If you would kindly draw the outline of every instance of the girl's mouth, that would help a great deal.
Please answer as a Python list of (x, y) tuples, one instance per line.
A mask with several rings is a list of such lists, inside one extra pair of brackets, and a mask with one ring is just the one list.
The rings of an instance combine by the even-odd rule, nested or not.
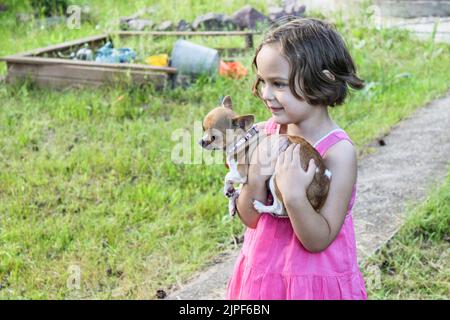
[(279, 112), (284, 109), (282, 108), (269, 107), (270, 111), (273, 113)]

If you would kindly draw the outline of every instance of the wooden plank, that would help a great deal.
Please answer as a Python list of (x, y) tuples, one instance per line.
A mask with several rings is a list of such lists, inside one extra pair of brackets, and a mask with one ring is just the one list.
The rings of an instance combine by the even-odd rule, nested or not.
[(40, 84), (51, 83), (54, 88), (56, 82), (61, 81), (61, 88), (71, 83), (77, 84), (102, 83), (111, 83), (129, 80), (131, 83), (152, 83), (158, 89), (164, 88), (168, 83), (169, 76), (164, 73), (154, 73), (146, 71), (126, 70), (102, 68), (95, 68), (83, 66), (63, 65), (65, 66), (47, 65), (23, 64), (8, 64), (8, 74), (7, 81), (10, 83), (28, 78)]
[(29, 79), (40, 88), (48, 88), (61, 89), (70, 87), (74, 88), (91, 87), (98, 87), (102, 85), (108, 85), (107, 83), (96, 81), (88, 81), (78, 80), (74, 81), (73, 79), (66, 78), (44, 77), (46, 76), (34, 77), (25, 77), (19, 74), (10, 74), (7, 78), (7, 83), (12, 84), (26, 80), (24, 79)]
[(222, 59), (222, 55), (231, 55), (231, 56), (240, 54), (244, 54), (248, 52), (248, 48), (237, 48), (232, 47), (228, 48), (214, 48), (218, 51)]
[(115, 34), (121, 36), (146, 36), (144, 35), (151, 36), (246, 36), (260, 34), (260, 32), (248, 31), (206, 31), (202, 32), (186, 31), (121, 31), (117, 32), (111, 33), (111, 35)]
[(66, 59), (52, 58), (32, 57), (12, 56), (0, 58), (0, 61), (4, 61), (15, 64), (20, 63), (28, 64), (45, 65), (71, 65), (91, 67), (97, 67), (113, 69), (123, 69), (142, 70), (174, 74), (177, 72), (177, 68), (167, 67), (160, 67), (141, 64), (123, 63), (102, 63), (91, 61), (83, 61)]
[(176, 36), (181, 37), (198, 36), (202, 36), (206, 37), (211, 36), (241, 36), (245, 37), (246, 48), (249, 49), (253, 48), (254, 45), (253, 40), (254, 35), (260, 34), (260, 32), (252, 31), (206, 31), (202, 32), (188, 31), (128, 31), (122, 31), (113, 33), (121, 37), (128, 36)]
[(25, 52), (1, 58), (0, 57), (0, 61), (5, 61), (8, 57), (25, 56), (34, 56), (39, 55), (43, 53), (48, 52), (65, 49), (75, 46), (81, 45), (85, 43), (99, 42), (99, 41), (107, 39), (109, 36), (109, 34), (103, 34), (101, 35), (97, 35), (75, 40), (62, 43), (61, 44), (53, 45), (47, 47), (35, 49)]
[(156, 80), (165, 79), (169, 76), (163, 73), (155, 73), (143, 71), (120, 70), (116, 70), (104, 68), (88, 68), (84, 67), (67, 65), (68, 66), (62, 66), (22, 64), (9, 65), (8, 71), (9, 73), (24, 74), (24, 75), (28, 74), (36, 76), (42, 75), (77, 79), (104, 80), (115, 80), (114, 77), (123, 78), (129, 75), (139, 75), (146, 76), (150, 79), (154, 78)]
[[(29, 79), (35, 83), (40, 87), (64, 88), (71, 87), (95, 86), (95, 87), (103, 85), (112, 85), (117, 82), (109, 81), (110, 82), (92, 80), (78, 79), (49, 76), (41, 75), (37, 77), (26, 76), (19, 74), (12, 74), (7, 77), (7, 83), (14, 83), (18, 81), (24, 81), (25, 79)], [(164, 88), (170, 84), (166, 82), (164, 85), (153, 82), (150, 82), (144, 77), (135, 76), (132, 77), (131, 83), (135, 85), (141, 85), (139, 84), (147, 85), (151, 83), (155, 88), (159, 90)]]
[(11, 64), (7, 67), (9, 72), (30, 73), (37, 75), (43, 74), (61, 77), (67, 77), (85, 79), (89, 78), (90, 79), (100, 80), (104, 79), (105, 75), (119, 75), (122, 77), (128, 74), (139, 74), (153, 76), (156, 78), (166, 77), (166, 73), (157, 73), (146, 71), (115, 69), (96, 67), (79, 66), (69, 65), (47, 65), (25, 64)]

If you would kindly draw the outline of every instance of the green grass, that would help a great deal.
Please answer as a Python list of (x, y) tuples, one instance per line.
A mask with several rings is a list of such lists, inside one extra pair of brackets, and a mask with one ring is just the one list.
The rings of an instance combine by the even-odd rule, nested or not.
[(441, 299), (446, 300), (450, 299), (449, 285), (450, 281), (450, 247), (449, 243), (450, 225), (450, 170), (444, 183), (430, 192), (430, 195), (422, 205), (414, 210), (410, 209), (409, 217), (398, 233), (373, 256), (366, 261), (362, 269), (366, 280), (368, 295), (370, 299)]
[[(211, 261), (218, 254), (233, 247), (235, 236), (242, 233), (243, 227), (238, 219), (231, 221), (227, 216), (227, 203), (220, 190), (226, 170), (222, 164), (198, 165), (176, 164), (171, 159), (171, 151), (180, 142), (172, 140), (172, 130), (185, 129), (190, 135), (192, 153), (206, 155), (197, 146), (193, 123), (200, 120), (226, 94), (231, 95), (238, 113), (254, 113), (259, 122), (271, 116), (250, 92), (253, 79), (250, 54), (240, 58), (249, 69), (250, 76), (241, 80), (219, 78), (215, 81), (203, 78), (188, 88), (156, 92), (150, 87), (142, 88), (120, 85), (114, 87), (56, 90), (36, 89), (32, 84), (0, 85), (0, 267), (0, 298), (154, 298), (156, 290), (169, 288), (186, 279)], [(377, 31), (357, 20), (345, 24), (333, 18), (348, 43), (362, 76), (368, 84), (366, 91), (354, 92), (346, 104), (332, 111), (332, 116), (352, 137), (360, 151), (375, 137), (381, 136), (400, 120), (409, 115), (417, 108), (447, 91), (450, 71), (450, 46), (412, 40), (406, 32), (385, 30)], [(84, 23), (80, 29), (69, 29), (63, 25), (44, 29), (36, 29), (33, 22), (17, 25), (14, 14), (28, 6), (13, 4), (0, 18), (1, 45), (0, 56), (16, 53), (111, 30), (118, 17), (131, 14), (151, 2), (96, 1), (91, 8), (93, 23)], [(215, 2), (199, 1), (177, 1), (176, 11), (173, 3), (160, 4), (154, 21), (185, 19), (191, 22), (195, 16), (211, 11), (230, 14), (244, 5), (244, 1)], [(77, 291), (67, 284), (74, 266), (80, 269), (80, 286)], [(266, 5), (253, 1), (256, 7), (267, 14)], [(0, 67), (2, 75), (7, 71), (3, 63)]]

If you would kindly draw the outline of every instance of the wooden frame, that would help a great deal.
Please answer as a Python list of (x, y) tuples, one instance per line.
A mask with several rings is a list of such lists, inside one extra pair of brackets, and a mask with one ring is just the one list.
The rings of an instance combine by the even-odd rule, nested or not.
[(69, 86), (97, 86), (107, 83), (112, 83), (126, 79), (135, 84), (144, 84), (150, 82), (159, 90), (167, 86), (174, 86), (177, 72), (176, 68), (166, 67), (158, 67), (141, 64), (99, 63), (99, 62), (40, 57), (40, 55), (60, 50), (69, 50), (77, 48), (86, 43), (92, 46), (104, 43), (114, 36), (124, 37), (133, 36), (150, 36), (157, 37), (166, 36), (183, 37), (200, 36), (204, 37), (215, 36), (238, 36), (245, 37), (245, 48), (218, 49), (222, 50), (230, 50), (235, 53), (253, 48), (253, 36), (257, 32), (223, 32), (219, 31), (201, 32), (155, 32), (121, 31), (83, 38), (25, 52), (0, 58), (0, 61), (6, 61), (8, 70), (6, 81), (12, 83), (29, 79), (35, 82), (39, 86), (47, 86), (55, 88), (63, 88)]

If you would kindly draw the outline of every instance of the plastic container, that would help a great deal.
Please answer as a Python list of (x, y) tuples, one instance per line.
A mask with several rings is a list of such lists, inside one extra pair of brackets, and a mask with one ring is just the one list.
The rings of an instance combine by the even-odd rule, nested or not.
[(206, 47), (184, 40), (179, 40), (175, 42), (171, 55), (171, 66), (177, 69), (177, 73), (195, 76), (205, 74), (214, 77), (217, 75), (219, 68), (219, 64), (220, 60), (218, 51), (217, 50)]
[(155, 66), (165, 67), (169, 65), (168, 64), (169, 58), (167, 54), (158, 54), (160, 55), (156, 55), (150, 56), (145, 58), (145, 62), (150, 65)]
[(104, 46), (97, 50), (96, 55), (95, 62), (118, 63), (131, 63), (136, 57), (136, 53), (132, 49), (128, 48), (114, 48), (112, 42), (107, 42)]

